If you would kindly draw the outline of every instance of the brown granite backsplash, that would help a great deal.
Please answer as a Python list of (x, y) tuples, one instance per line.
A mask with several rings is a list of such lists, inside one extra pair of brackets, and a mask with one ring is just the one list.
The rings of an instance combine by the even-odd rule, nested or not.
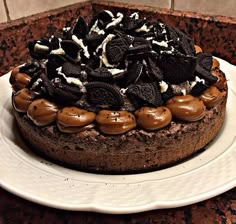
[(141, 6), (102, 1), (97, 2), (84, 2), (73, 5), (48, 12), (35, 15), (30, 17), (24, 18), (8, 23), (4, 23), (0, 24), (0, 76), (6, 73), (13, 67), (23, 63), (30, 59), (28, 54), (27, 43), (29, 40), (38, 39), (44, 37), (48, 37), (60, 31), (64, 26), (70, 26), (75, 19), (80, 15), (84, 16), (86, 20), (89, 20), (93, 14), (103, 9), (108, 9), (114, 12), (120, 11), (125, 14), (129, 14), (134, 11), (139, 11), (141, 16), (145, 17), (151, 20), (161, 19), (165, 23), (179, 28), (185, 31), (192, 37), (196, 44), (200, 45), (206, 52), (212, 52), (214, 56), (218, 56), (236, 65), (236, 18), (214, 16), (205, 16), (194, 13), (188, 13)]

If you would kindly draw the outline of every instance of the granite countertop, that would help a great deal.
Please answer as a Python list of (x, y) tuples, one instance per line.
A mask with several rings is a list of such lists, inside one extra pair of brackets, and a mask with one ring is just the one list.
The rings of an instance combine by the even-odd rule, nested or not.
[(118, 215), (103, 214), (90, 212), (84, 212), (66, 211), (50, 208), (33, 203), (20, 198), (0, 188), (0, 224), (31, 224), (40, 224), (44, 223), (57, 224), (66, 224), (64, 223), (73, 224), (116, 224), (175, 224), (173, 223), (180, 224), (230, 224), (236, 223), (236, 188), (233, 189), (221, 195), (205, 201), (195, 204), (179, 208), (161, 210), (157, 210), (134, 214)]
[[(91, 18), (91, 15), (104, 8), (125, 13), (137, 10), (141, 12), (143, 16), (147, 16), (152, 19), (159, 18), (170, 25), (179, 27), (187, 32), (194, 39), (195, 43), (201, 46), (205, 51), (212, 52), (217, 56), (227, 60), (236, 65), (235, 48), (236, 26), (236, 19), (221, 17), (211, 17), (190, 13), (176, 12), (165, 10), (159, 10), (148, 7), (137, 6), (118, 3), (109, 3), (101, 1), (95, 3), (84, 2), (75, 5), (15, 21), (9, 24), (0, 24), (0, 61), (1, 71), (0, 75), (5, 73), (15, 66), (25, 62), (29, 59), (26, 47), (28, 40), (37, 39), (45, 36), (49, 36), (66, 25), (70, 25), (80, 14), (87, 19)], [(122, 215), (116, 215), (102, 214), (90, 212), (78, 212), (66, 211), (50, 208), (27, 201), (0, 188), (0, 224), (14, 223), (33, 223), (31, 224), (43, 223), (58, 224), (63, 223), (92, 224), (96, 223), (109, 224), (121, 224), (125, 223), (134, 224), (165, 224), (172, 223), (193, 224), (216, 223), (225, 224), (236, 223), (236, 188), (214, 198), (195, 204), (179, 208), (161, 210), (157, 210), (134, 214)]]

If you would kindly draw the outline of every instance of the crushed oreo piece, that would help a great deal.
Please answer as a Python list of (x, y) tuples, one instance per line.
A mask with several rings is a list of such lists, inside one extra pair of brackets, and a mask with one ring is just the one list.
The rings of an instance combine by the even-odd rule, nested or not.
[(208, 53), (204, 53), (200, 52), (202, 53), (198, 53), (196, 57), (197, 57), (197, 64), (201, 67), (209, 71), (211, 71), (212, 66), (213, 62), (212, 59), (212, 55)]
[(98, 12), (93, 18), (90, 24), (90, 29), (92, 26), (92, 24), (93, 26), (95, 22), (98, 21), (98, 27), (101, 29), (105, 28), (107, 24), (111, 22), (114, 16), (113, 17), (112, 13), (106, 10), (101, 10), (103, 11)]
[(62, 66), (62, 72), (68, 77), (80, 77), (81, 73), (81, 65), (79, 64), (74, 64), (70, 62), (65, 62)]
[(126, 93), (128, 97), (132, 103), (135, 107), (135, 108), (139, 108), (143, 106), (154, 106), (156, 107), (162, 105), (163, 101), (162, 100), (159, 86), (154, 82), (150, 83), (145, 83), (134, 85), (130, 85)]
[(77, 19), (75, 24), (72, 29), (72, 34), (77, 36), (79, 38), (85, 38), (85, 37), (89, 31), (88, 25), (87, 24), (83, 17), (79, 16), (78, 19)]
[(99, 67), (101, 68), (98, 68), (89, 72), (88, 75), (88, 81), (96, 81), (109, 82), (113, 81), (113, 77), (111, 73), (109, 72), (107, 68), (103, 67)]
[(146, 69), (149, 76), (150, 77), (154, 80), (158, 81), (162, 81), (163, 79), (163, 74), (161, 70), (158, 66), (154, 61), (152, 58), (148, 57), (146, 60), (146, 65), (147, 63)]
[(120, 37), (121, 38), (114, 38), (110, 41), (107, 43), (106, 48), (106, 52), (107, 58), (110, 64), (116, 64), (120, 62), (124, 57), (127, 51), (129, 46), (124, 38)]
[(128, 17), (124, 19), (124, 27), (123, 27), (125, 31), (129, 33), (130, 32), (135, 30), (141, 27), (142, 27), (145, 22), (144, 20), (140, 19), (136, 19), (129, 17)]
[(48, 56), (48, 60), (46, 64), (47, 68), (47, 72), (49, 77), (50, 78), (54, 77), (57, 73), (56, 69), (62, 66), (66, 61), (66, 60), (63, 56), (55, 54), (49, 54)]
[(191, 90), (190, 94), (194, 96), (198, 96), (202, 94), (208, 87), (208, 86), (201, 82), (197, 82)]
[(178, 84), (184, 82), (188, 80), (193, 80), (194, 78), (194, 73), (196, 66), (196, 58), (191, 56), (178, 55), (164, 54), (163, 54), (160, 59), (159, 64), (164, 73), (164, 81), (168, 82), (172, 84)]
[(122, 84), (121, 85), (125, 87), (126, 87), (133, 83), (136, 83), (141, 76), (143, 71), (143, 64), (139, 61), (132, 63), (129, 67), (126, 74), (125, 75), (121, 81)]
[(65, 40), (61, 41), (61, 46), (64, 51), (65, 51), (66, 55), (67, 55), (73, 59), (77, 59), (78, 58), (78, 54), (82, 49), (78, 44), (71, 40)]
[(90, 82), (85, 85), (87, 92), (87, 99), (90, 104), (97, 107), (105, 109), (106, 108), (118, 110), (124, 103), (123, 97), (122, 96), (117, 88), (112, 85), (102, 82)]
[(170, 85), (169, 85), (167, 90), (165, 92), (161, 93), (161, 95), (164, 102), (165, 100), (165, 102), (169, 99), (175, 96), (175, 95)]
[(100, 34), (98, 34), (94, 32), (93, 32), (89, 34), (88, 34), (84, 40), (85, 43), (88, 47), (89, 52), (92, 53), (94, 52), (92, 51), (96, 51), (95, 50), (102, 42), (104, 38), (104, 36)]
[(52, 36), (49, 40), (49, 47), (50, 51), (55, 50), (59, 48), (60, 48), (60, 42), (59, 38), (58, 38), (54, 36)]

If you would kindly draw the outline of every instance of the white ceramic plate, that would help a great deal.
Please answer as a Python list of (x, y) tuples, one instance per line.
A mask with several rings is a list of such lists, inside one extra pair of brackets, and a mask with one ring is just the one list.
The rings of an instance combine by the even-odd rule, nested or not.
[(226, 119), (224, 125), (216, 139), (210, 144), (204, 152), (193, 158), (176, 166), (158, 171), (141, 174), (129, 175), (102, 175), (80, 172), (62, 167), (49, 162), (33, 154), (24, 144), (18, 134), (13, 118), (10, 99), (11, 97), (11, 88), (8, 82), (9, 74), (0, 79), (0, 103), (1, 107), (0, 112), (0, 186), (13, 193), (28, 200), (48, 206), (63, 209), (85, 211), (92, 211), (117, 214), (126, 213), (133, 213), (156, 209), (177, 207), (192, 204), (212, 197), (220, 194), (236, 186), (236, 110), (233, 102), (236, 102), (236, 67), (222, 60), (219, 59), (222, 69), (227, 75), (229, 90)]

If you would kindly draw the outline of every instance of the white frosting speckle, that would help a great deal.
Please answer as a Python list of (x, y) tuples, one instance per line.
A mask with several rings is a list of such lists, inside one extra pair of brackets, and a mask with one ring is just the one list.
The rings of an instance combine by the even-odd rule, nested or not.
[(103, 10), (113, 18), (114, 16), (112, 12), (108, 10)]
[(139, 13), (137, 12), (135, 12), (131, 14), (130, 17), (131, 18), (135, 19), (135, 20), (139, 19)]
[(115, 75), (121, 73), (125, 71), (124, 69), (112, 68), (113, 69), (108, 69), (109, 72), (113, 75)]
[(153, 26), (148, 27), (145, 23), (143, 26), (135, 30), (135, 32), (149, 32)]
[(161, 42), (154, 40), (153, 39), (152, 44), (160, 45), (159, 46), (163, 47), (168, 48), (168, 42), (164, 41), (159, 41)]

